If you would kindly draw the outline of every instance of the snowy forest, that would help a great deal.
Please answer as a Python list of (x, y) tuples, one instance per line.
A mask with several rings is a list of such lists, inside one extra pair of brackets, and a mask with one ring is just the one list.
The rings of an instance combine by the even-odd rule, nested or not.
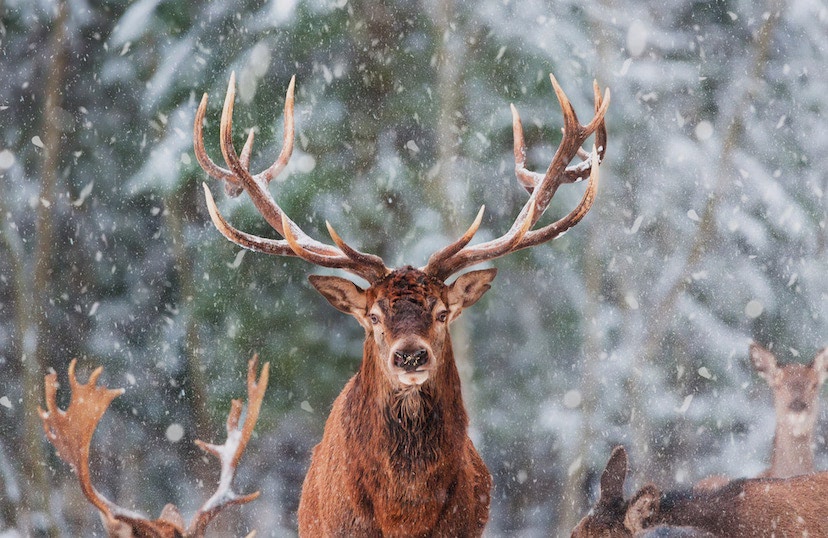
[[(782, 362), (809, 362), (828, 342), (828, 234), (826, 230), (828, 135), (821, 113), (828, 105), (828, 6), (817, 0), (620, 1), (461, 0), (111, 0), (0, 0), (0, 411), (0, 536), (102, 536), (103, 526), (72, 472), (47, 441), (36, 409), (45, 406), (44, 375), (57, 373), (61, 406), (69, 403), (67, 368), (75, 358), (80, 382), (102, 365), (101, 384), (126, 389), (105, 414), (92, 441), (92, 484), (109, 499), (154, 519), (171, 502), (188, 517), (215, 489), (219, 468), (193, 441), (222, 442), (231, 398), (244, 398), (247, 361), (256, 353), (272, 366), (257, 428), (240, 463), (234, 486), (241, 494), (261, 490), (258, 500), (225, 510), (211, 528), (214, 536), (294, 536), (301, 483), (333, 400), (360, 364), (364, 331), (352, 318), (335, 310), (307, 281), (308, 274), (337, 274), (302, 261), (246, 251), (223, 238), (210, 221), (201, 184), (208, 181), (224, 216), (242, 231), (275, 236), (246, 195), (230, 199), (194, 158), (192, 125), (203, 92), (209, 95), (204, 134), (208, 153), (220, 163), (218, 118), (231, 71), (237, 78), (234, 142), (256, 130), (251, 169), (269, 167), (281, 149), (285, 91), (296, 76), (296, 147), (289, 166), (269, 188), (279, 203), (310, 235), (327, 241), (326, 220), (352, 245), (395, 266), (425, 264), (428, 255), (462, 234), (485, 203), (478, 242), (504, 234), (527, 197), (514, 175), (510, 103), (523, 117), (531, 170), (545, 171), (561, 138), (562, 116), (548, 77), (553, 72), (584, 123), (593, 114), (593, 80), (611, 89), (607, 148), (595, 205), (583, 221), (558, 240), (490, 262), (499, 271), (491, 290), (451, 327), (473, 439), (495, 482), (486, 536), (566, 536), (596, 499), (598, 478), (614, 445), (624, 444), (631, 459), (630, 489), (651, 481), (665, 488), (690, 484), (709, 475), (755, 476), (769, 465), (775, 420), (770, 387), (752, 368), (747, 349), (752, 341), (771, 349)], [(567, 214), (584, 193), (584, 182), (561, 187), (542, 222)], [(816, 468), (828, 469), (828, 417), (821, 413), (814, 434)]]

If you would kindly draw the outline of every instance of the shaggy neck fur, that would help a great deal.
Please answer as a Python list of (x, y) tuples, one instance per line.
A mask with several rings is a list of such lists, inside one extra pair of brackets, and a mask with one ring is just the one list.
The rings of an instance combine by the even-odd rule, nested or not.
[[(348, 405), (364, 410), (373, 426), (349, 432), (357, 438), (363, 437), (360, 446), (376, 446), (381, 447), (374, 456), (385, 459), (393, 471), (406, 474), (416, 470), (421, 473), (454, 458), (451, 446), (458, 446), (466, 436), (468, 418), (462, 402), (459, 376), (454, 362), (450, 341), (447, 340), (435, 374), (421, 385), (393, 388), (387, 378), (380, 370), (378, 352), (372, 339), (366, 338), (364, 359), (348, 398)], [(368, 439), (377, 435), (380, 439)]]

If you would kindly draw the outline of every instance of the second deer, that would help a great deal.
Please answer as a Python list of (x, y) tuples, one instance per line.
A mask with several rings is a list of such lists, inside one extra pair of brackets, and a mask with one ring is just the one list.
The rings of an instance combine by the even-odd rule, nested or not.
[(828, 537), (828, 471), (785, 479), (760, 478), (735, 480), (716, 490), (682, 490), (662, 492), (653, 484), (644, 485), (629, 501), (623, 497), (623, 486), (627, 473), (627, 457), (625, 449), (620, 446), (614, 449), (601, 477), (599, 498), (594, 508), (573, 530), (571, 538), (623, 538), (648, 535), (673, 536), (759, 537)]
[[(212, 221), (224, 236), (243, 247), (268, 254), (298, 257), (320, 266), (341, 269), (368, 281), (367, 289), (338, 276), (310, 276), (311, 283), (335, 308), (356, 318), (365, 331), (362, 364), (334, 402), (321, 441), (314, 450), (299, 504), (299, 533), (305, 536), (480, 536), (488, 519), (491, 477), (467, 433), (468, 417), (463, 404), (448, 326), (489, 289), (496, 269), (483, 269), (462, 274), (449, 284), (448, 279), (466, 268), (555, 239), (580, 221), (592, 206), (597, 186), (598, 164), (606, 145), (605, 115), (610, 97), (594, 88), (595, 116), (586, 126), (579, 123), (571, 105), (554, 78), (550, 78), (564, 114), (564, 136), (545, 174), (535, 173), (525, 169), (526, 150), (520, 118), (512, 106), (516, 179), (531, 194), (507, 233), (495, 239), (469, 246), (482, 220), (483, 208), (464, 236), (433, 254), (424, 267), (388, 268), (380, 257), (352, 249), (328, 224), (332, 245), (312, 239), (279, 207), (268, 189), (269, 181), (285, 167), (293, 149), (293, 79), (286, 96), (284, 141), (281, 154), (271, 167), (255, 175), (248, 170), (254, 130), (239, 155), (232, 143), (232, 117), (235, 87), (231, 75), (220, 123), (221, 150), (228, 169), (213, 163), (204, 150), (201, 131), (206, 108), (206, 94), (195, 117), (194, 143), (197, 160), (210, 176), (226, 182), (226, 193), (233, 195), (246, 191), (260, 214), (283, 239), (277, 240), (250, 235), (231, 227), (219, 213), (207, 186), (205, 192)], [(588, 178), (589, 182), (580, 204), (561, 220), (533, 230), (560, 185)], [(597, 147), (590, 156), (580, 147), (594, 132)], [(584, 162), (569, 165), (577, 154)]]
[(776, 423), (770, 467), (759, 476), (785, 478), (814, 472), (813, 435), (818, 412), (818, 403), (820, 390), (828, 374), (828, 347), (819, 351), (810, 364), (791, 363), (779, 365), (774, 353), (753, 342), (750, 347), (750, 357), (755, 369), (762, 378), (766, 380), (772, 391), (776, 417)]

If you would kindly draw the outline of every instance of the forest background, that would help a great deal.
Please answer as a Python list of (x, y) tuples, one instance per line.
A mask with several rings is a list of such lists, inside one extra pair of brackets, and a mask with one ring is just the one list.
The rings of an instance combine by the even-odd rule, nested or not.
[[(594, 499), (598, 474), (615, 444), (627, 446), (635, 473), (630, 484), (684, 485), (711, 473), (752, 476), (768, 465), (774, 420), (768, 387), (752, 371), (746, 354), (750, 340), (772, 347), (781, 359), (806, 362), (828, 342), (828, 273), (826, 219), (828, 135), (821, 112), (828, 107), (828, 8), (819, 0), (708, 1), (342, 0), (203, 1), (0, 0), (0, 489), (0, 536), (90, 536), (102, 530), (69, 469), (46, 442), (35, 411), (43, 403), (43, 374), (53, 370), (65, 384), (68, 361), (78, 357), (80, 379), (102, 364), (105, 384), (127, 389), (104, 418), (93, 443), (94, 485), (107, 496), (153, 517), (170, 501), (189, 515), (213, 491), (217, 470), (191, 442), (196, 438), (221, 441), (230, 398), (243, 396), (246, 361), (256, 352), (273, 366), (263, 412), (237, 475), (237, 491), (262, 490), (259, 500), (221, 515), (215, 535), (293, 535), (301, 480), (333, 399), (358, 366), (363, 330), (313, 291), (305, 276), (319, 270), (302, 261), (241, 252), (210, 225), (200, 186), (206, 178), (192, 155), (192, 121), (202, 91), (210, 95), (205, 133), (209, 153), (218, 161), (218, 116), (230, 71), (237, 73), (236, 142), (248, 128), (257, 130), (253, 169), (272, 163), (281, 143), (283, 97), (291, 76), (297, 76), (297, 147), (288, 170), (270, 187), (282, 206), (312, 235), (324, 239), (326, 218), (357, 248), (380, 255), (391, 265), (423, 265), (428, 255), (464, 230), (485, 202), (481, 239), (503, 234), (526, 197), (514, 178), (509, 103), (517, 105), (526, 126), (531, 168), (545, 169), (560, 138), (561, 116), (547, 75), (554, 72), (583, 121), (592, 115), (592, 80), (612, 90), (608, 148), (596, 205), (582, 223), (556, 242), (493, 262), (500, 272), (492, 290), (453, 326), (473, 437), (496, 482), (487, 536), (565, 536)], [(223, 212), (238, 228), (262, 235), (272, 234), (245, 196), (231, 200), (209, 179)], [(562, 187), (545, 219), (566, 214), (584, 191), (582, 185)], [(816, 434), (817, 467), (828, 468), (828, 423), (822, 416)]]

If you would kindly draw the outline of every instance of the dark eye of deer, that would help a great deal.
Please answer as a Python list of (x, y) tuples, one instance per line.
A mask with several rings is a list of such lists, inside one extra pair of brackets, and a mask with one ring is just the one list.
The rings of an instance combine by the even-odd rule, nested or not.
[(379, 323), (379, 317), (375, 314), (370, 314), (369, 317), (371, 323), (375, 325)]
[(441, 311), (437, 316), (437, 318), (436, 318), (438, 322), (445, 322), (447, 319), (448, 315), (448, 311)]

